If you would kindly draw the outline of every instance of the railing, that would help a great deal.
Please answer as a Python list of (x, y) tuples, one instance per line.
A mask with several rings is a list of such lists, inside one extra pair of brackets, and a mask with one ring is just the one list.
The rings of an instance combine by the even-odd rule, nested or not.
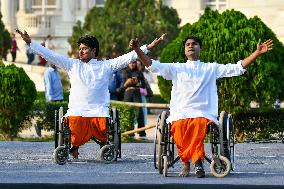
[(47, 29), (51, 28), (52, 22), (52, 20), (53, 16), (47, 15), (31, 15), (27, 14), (20, 20), (22, 21), (21, 25), (25, 28), (32, 28), (43, 29)]
[[(128, 102), (118, 101), (114, 101), (112, 100), (111, 102), (119, 104), (123, 104), (132, 106), (137, 107), (145, 107), (155, 109), (167, 109), (169, 108), (169, 104), (165, 104), (149, 103), (138, 103)], [(138, 132), (147, 130), (155, 127), (157, 125), (147, 125), (144, 127), (128, 131), (122, 133), (123, 136), (131, 134)]]
[(130, 102), (116, 101), (112, 100), (111, 102), (119, 104), (124, 104), (136, 107), (143, 107), (157, 109), (165, 109), (169, 108), (169, 104), (165, 104), (151, 103), (136, 103)]

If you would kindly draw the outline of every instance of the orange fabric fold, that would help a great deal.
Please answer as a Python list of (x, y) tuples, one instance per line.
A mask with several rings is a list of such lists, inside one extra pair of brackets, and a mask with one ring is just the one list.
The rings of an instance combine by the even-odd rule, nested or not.
[(68, 117), (69, 121), (69, 125), (71, 132), (71, 144), (74, 146), (78, 147), (84, 144), (89, 141), (92, 137), (94, 137), (101, 142), (105, 142), (107, 141), (107, 137), (106, 133), (107, 129), (106, 126), (107, 122), (107, 118), (105, 117), (88, 117), (74, 116), (70, 116)]
[(203, 162), (204, 160), (205, 155), (204, 146), (204, 140), (206, 136), (207, 132), (207, 125), (211, 121), (207, 119), (202, 117), (197, 117), (199, 118), (191, 118), (178, 120), (172, 123), (171, 130), (171, 134), (173, 137), (176, 145), (178, 149), (178, 154), (182, 161), (182, 162), (187, 163), (191, 158), (193, 165), (200, 158)]

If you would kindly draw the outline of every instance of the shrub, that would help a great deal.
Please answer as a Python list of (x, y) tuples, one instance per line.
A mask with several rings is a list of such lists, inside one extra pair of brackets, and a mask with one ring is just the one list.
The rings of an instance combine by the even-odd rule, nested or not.
[(35, 85), (22, 68), (19, 68), (14, 65), (10, 65), (6, 66), (2, 63), (0, 66), (0, 131), (4, 138), (8, 139), (13, 140), (13, 138), (17, 136), (18, 132), (22, 129), (23, 125), (21, 123), (26, 119), (28, 114), (32, 107), (34, 101), (37, 95)]
[(238, 113), (233, 116), (235, 129), (237, 140), (241, 142), (248, 139), (255, 140), (279, 139), (283, 139), (284, 129), (284, 110), (282, 109), (269, 109), (265, 110), (255, 109), (250, 109), (249, 111), (245, 111), (241, 112)]

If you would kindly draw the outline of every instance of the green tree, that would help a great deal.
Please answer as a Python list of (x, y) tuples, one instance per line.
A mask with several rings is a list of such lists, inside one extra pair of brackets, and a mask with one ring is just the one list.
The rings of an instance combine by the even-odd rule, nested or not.
[[(167, 39), (172, 39), (176, 36), (179, 30), (178, 27), (180, 20), (175, 9), (166, 6), (162, 4), (162, 1), (150, 0), (107, 0), (104, 7), (93, 7), (88, 13), (85, 18), (85, 21), (83, 26), (79, 22), (73, 29), (73, 34), (68, 40), (72, 48), (72, 53), (76, 52), (78, 48), (76, 43), (79, 37), (85, 34), (90, 34), (96, 36), (100, 43), (100, 56), (110, 56), (112, 52), (124, 53), (129, 51), (128, 44), (131, 38), (138, 37), (142, 43), (148, 43), (163, 33), (167, 32), (168, 34)], [(153, 52), (153, 56), (158, 55), (163, 45), (163, 44)]]
[(1, 61), (0, 66), (0, 134), (5, 138), (11, 140), (17, 136), (18, 132), (22, 129), (23, 125), (21, 123), (25, 120), (29, 113), (32, 107), (34, 101), (36, 97), (36, 90), (35, 85), (31, 79), (30, 79), (22, 68), (19, 68), (14, 65), (5, 66)]
[[(251, 65), (243, 76), (239, 77), (226, 78), (218, 80), (219, 109), (228, 111), (232, 113), (242, 111), (249, 109), (250, 101), (256, 101), (260, 103), (260, 107), (267, 107), (272, 105), (276, 98), (283, 98), (284, 83), (278, 81), (284, 81), (284, 71), (283, 67), (284, 57), (284, 51), (283, 44), (278, 40), (273, 32), (256, 16), (252, 18), (248, 19), (240, 12), (232, 10), (227, 10), (221, 14), (216, 11), (211, 10), (207, 8), (197, 23), (192, 24), (188, 24), (181, 28), (181, 31), (176, 39), (170, 42), (162, 52), (161, 57), (161, 62), (185, 62), (184, 49), (182, 44), (182, 40), (189, 35), (195, 35), (202, 39), (202, 48), (200, 60), (204, 62), (235, 63), (251, 54), (256, 48), (256, 44), (260, 38), (264, 40), (271, 38), (274, 42), (274, 50), (257, 59), (255, 63)], [(170, 101), (171, 82), (158, 77), (158, 82), (161, 94), (164, 99)]]
[(4, 25), (2, 21), (2, 15), (0, 12), (0, 61), (3, 57), (5, 60), (8, 53), (8, 51), (11, 47), (11, 38), (9, 32), (6, 30)]

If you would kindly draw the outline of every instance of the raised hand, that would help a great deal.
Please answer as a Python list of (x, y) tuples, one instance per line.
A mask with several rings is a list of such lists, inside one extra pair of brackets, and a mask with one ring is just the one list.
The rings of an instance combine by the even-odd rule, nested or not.
[(139, 48), (139, 42), (138, 38), (134, 39), (131, 39), (129, 43), (129, 47), (132, 49), (136, 49)]
[(260, 39), (259, 38), (259, 42), (258, 42), (256, 51), (260, 54), (259, 55), (263, 54), (273, 49), (272, 46), (273, 48), (273, 40), (269, 39), (267, 40), (263, 43), (262, 44)]
[(165, 37), (167, 34), (168, 33), (166, 33), (162, 34), (159, 38), (155, 38), (151, 43), (147, 45), (148, 50), (149, 50), (155, 47), (163, 41), (164, 41)]
[(22, 32), (18, 29), (16, 29), (16, 32), (21, 35), (22, 39), (29, 45), (31, 43), (31, 39), (27, 32), (25, 30), (24, 33)]

